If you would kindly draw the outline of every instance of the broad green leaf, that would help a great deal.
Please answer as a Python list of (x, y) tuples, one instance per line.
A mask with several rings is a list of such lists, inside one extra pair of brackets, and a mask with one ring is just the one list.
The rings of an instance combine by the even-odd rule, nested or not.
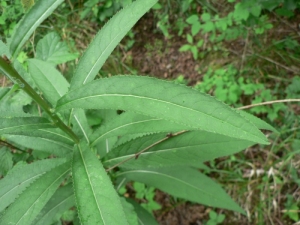
[(87, 143), (90, 143), (90, 137), (92, 133), (92, 129), (89, 127), (88, 123), (84, 110), (80, 109), (75, 109), (72, 111), (73, 117), (72, 115), (72, 120), (73, 130), (78, 137), (81, 138), (85, 139)]
[(42, 92), (42, 93), (46, 98), (52, 105), (55, 105), (58, 99), (62, 97), (68, 90), (69, 86), (69, 84), (59, 71), (54, 68), (54, 66), (48, 63), (41, 60), (35, 59), (32, 59), (28, 60), (28, 66), (30, 74), (32, 78), (37, 86)]
[(70, 162), (67, 162), (47, 172), (34, 181), (30, 186), (30, 188), (28, 188), (18, 197), (14, 203), (12, 203), (4, 213), (0, 219), (0, 224), (11, 224), (20, 225), (31, 224), (35, 218), (45, 205), (54, 193), (66, 176), (70, 171)]
[(33, 224), (38, 225), (50, 225), (58, 221), (60, 221), (60, 218), (64, 212), (71, 208), (71, 207), (75, 205), (75, 202), (73, 188), (71, 183), (69, 184), (64, 186), (57, 189), (57, 190), (46, 205), (45, 206), (40, 213)]
[(67, 161), (64, 159), (45, 159), (47, 160), (42, 160), (34, 162), (30, 164), (16, 164), (13, 168), (4, 178), (0, 180), (0, 211), (4, 210), (7, 206), (11, 204), (17, 197), (19, 195), (35, 180), (40, 176), (46, 172), (57, 166)]
[(209, 132), (222, 134), (228, 136), (260, 143), (264, 144), (268, 144), (266, 137), (251, 123), (250, 123), (234, 110), (223, 103), (210, 96), (185, 86), (177, 85), (172, 82), (165, 81), (154, 78), (137, 76), (112, 76), (114, 77), (96, 80), (77, 89), (69, 92), (58, 101), (57, 106), (57, 110), (76, 108), (92, 108), (121, 109), (131, 111), (158, 118), (167, 120), (195, 129), (205, 130)]
[(184, 167), (177, 166), (175, 167), (171, 167), (155, 169), (142, 169), (130, 170), (122, 172), (117, 175), (119, 177), (125, 177), (130, 180), (141, 182), (153, 187), (155, 187), (174, 196), (202, 204), (207, 205), (211, 207), (215, 207), (227, 209), (239, 212), (244, 214), (244, 212), (230, 197), (222, 188), (221, 186), (206, 176), (195, 169)]
[[(190, 131), (177, 136), (172, 137), (160, 143), (155, 145), (143, 153), (136, 159), (129, 160), (129, 161), (120, 165), (121, 167), (132, 168), (151, 168), (155, 167), (182, 166), (187, 166), (202, 167), (202, 163), (216, 158), (234, 154), (254, 144), (253, 142), (237, 139), (222, 135), (203, 131)], [(136, 153), (164, 139), (167, 136), (163, 134), (154, 134), (156, 135), (147, 136), (139, 138), (119, 146), (111, 151), (107, 154), (103, 163), (106, 167), (110, 167), (127, 159), (135, 156)]]
[(62, 131), (59, 129), (53, 129), (49, 128), (51, 129), (40, 129), (28, 131), (22, 131), (14, 132), (14, 135), (19, 135), (32, 137), (36, 137), (44, 139), (51, 140), (56, 142), (60, 142), (68, 145), (73, 146), (74, 144), (73, 140)]
[(110, 137), (127, 135), (130, 134), (144, 134), (148, 133), (167, 132), (173, 132), (187, 129), (190, 127), (185, 127), (165, 120), (154, 118), (130, 112), (125, 112), (120, 115), (112, 121), (107, 123), (104, 122), (100, 127), (100, 128), (95, 131), (91, 137), (91, 145), (95, 144), (99, 141), (101, 141)]
[(24, 131), (38, 129), (45, 128), (49, 128), (53, 127), (53, 126), (50, 121), (45, 118), (41, 117), (14, 117), (12, 118), (0, 118), (0, 134), (5, 134), (12, 133), (20, 131)]
[(51, 32), (44, 36), (38, 43), (36, 49), (36, 58), (50, 63), (54, 65), (60, 64), (69, 61), (76, 59), (79, 55), (77, 54), (70, 53), (69, 47), (68, 46), (65, 42), (61, 42), (61, 39), (59, 35), (55, 32)]
[(132, 204), (138, 217), (138, 224), (141, 225), (158, 225), (157, 221), (154, 218), (149, 212), (142, 207), (136, 202), (133, 200), (129, 198), (125, 199), (131, 204)]
[(79, 145), (76, 145), (73, 156), (72, 171), (76, 203), (79, 216), (82, 224), (113, 225), (127, 224), (125, 215), (119, 197), (114, 189), (110, 179), (100, 162), (97, 158), (86, 145), (84, 142)]
[(35, 137), (20, 135), (12, 135), (6, 134), (8, 135), (3, 135), (3, 136), (9, 143), (31, 149), (44, 152), (49, 152), (47, 153), (52, 154), (60, 156), (65, 156), (72, 152), (73, 148), (73, 145), (70, 145), (62, 142), (47, 138)]
[(138, 0), (130, 4), (113, 16), (113, 17), (98, 33), (85, 52), (80, 60), (71, 83), (71, 90), (75, 88), (79, 87), (93, 80), (104, 63), (114, 49), (133, 26), (158, 0)]
[(9, 44), (9, 48), (13, 58), (16, 58), (20, 51), (22, 47), (39, 25), (63, 2), (63, 0), (48, 0), (46, 1), (37, 1), (31, 9), (26, 13), (22, 19), (15, 28)]

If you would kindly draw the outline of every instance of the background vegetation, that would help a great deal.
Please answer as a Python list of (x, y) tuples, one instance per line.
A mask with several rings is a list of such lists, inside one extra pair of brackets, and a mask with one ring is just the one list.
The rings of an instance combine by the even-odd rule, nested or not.
[[(290, 102), (276, 103), (248, 108), (247, 110), (265, 120), (277, 129), (279, 133), (270, 133), (269, 138), (272, 144), (266, 147), (256, 146), (236, 155), (210, 162), (206, 172), (224, 186), (233, 198), (246, 210), (248, 217), (238, 216), (232, 212), (202, 207), (173, 197), (136, 182), (121, 188), (119, 192), (125, 196), (134, 198), (144, 207), (155, 215), (161, 224), (298, 224), (299, 218), (300, 179), (299, 168), (300, 134), (299, 130), (300, 106), (296, 101), (300, 99), (300, 78), (299, 74), (300, 48), (299, 42), (300, 34), (300, 3), (296, 0), (246, 0), (248, 1), (220, 0), (203, 1), (197, 0), (161, 0), (134, 28), (121, 43), (100, 72), (98, 76), (110, 76), (122, 73), (141, 74), (149, 74), (191, 86), (215, 96), (226, 103), (236, 107), (283, 99), (295, 99)], [(69, 54), (63, 56), (58, 68), (65, 73), (71, 73), (79, 56), (96, 33), (110, 17), (131, 0), (92, 0), (82, 1), (68, 0), (59, 7), (51, 17), (44, 22), (27, 44), (25, 51), (18, 56), (18, 60), (23, 62), (29, 57), (38, 54), (33, 47), (41, 39), (51, 31), (54, 38), (62, 39), (61, 48), (69, 49)], [(20, 1), (0, 0), (0, 31), (2, 40), (8, 40), (15, 23), (34, 2), (30, 1)], [(17, 159), (13, 157), (8, 146), (3, 145), (0, 157), (0, 172), (3, 177)], [(19, 95), (14, 100), (16, 107), (20, 101), (28, 101), (25, 96)], [(72, 217), (72, 211), (67, 211), (63, 217), (65, 222)], [(2, 87), (9, 83), (5, 78), (1, 78)]]

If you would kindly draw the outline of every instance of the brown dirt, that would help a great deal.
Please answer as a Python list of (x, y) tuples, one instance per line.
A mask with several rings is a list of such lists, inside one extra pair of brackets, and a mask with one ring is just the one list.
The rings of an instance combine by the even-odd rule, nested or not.
[(148, 13), (139, 21), (135, 27), (135, 39), (136, 41), (132, 49), (133, 67), (138, 68), (138, 70), (141, 75), (148, 75), (165, 79), (174, 79), (181, 75), (188, 79), (190, 84), (196, 83), (201, 78), (197, 70), (199, 66), (197, 62), (193, 58), (191, 52), (179, 52), (179, 49), (185, 41), (185, 40), (175, 35), (171, 40), (165, 39), (161, 33), (154, 33), (156, 29), (152, 13)]

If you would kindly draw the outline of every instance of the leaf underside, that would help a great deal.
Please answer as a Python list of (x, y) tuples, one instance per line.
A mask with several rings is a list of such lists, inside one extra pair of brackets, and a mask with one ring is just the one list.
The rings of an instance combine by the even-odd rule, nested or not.
[(100, 162), (84, 142), (79, 145), (76, 145), (73, 157), (72, 169), (74, 189), (77, 208), (79, 217), (82, 224), (88, 224), (119, 225), (121, 220), (123, 225), (127, 224), (125, 215), (122, 208), (119, 197), (114, 189), (110, 179)]

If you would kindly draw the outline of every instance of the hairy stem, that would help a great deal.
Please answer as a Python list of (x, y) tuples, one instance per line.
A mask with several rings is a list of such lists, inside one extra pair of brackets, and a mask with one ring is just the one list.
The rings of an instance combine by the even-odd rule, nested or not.
[(13, 67), (10, 62), (1, 57), (0, 58), (0, 71), (15, 83), (19, 85), (40, 107), (49, 115), (55, 125), (63, 131), (70, 136), (75, 143), (79, 143), (79, 139), (76, 135), (69, 127), (64, 124), (62, 120), (58, 117), (58, 115), (53, 112), (47, 102), (42, 99), (36, 92), (20, 75)]

